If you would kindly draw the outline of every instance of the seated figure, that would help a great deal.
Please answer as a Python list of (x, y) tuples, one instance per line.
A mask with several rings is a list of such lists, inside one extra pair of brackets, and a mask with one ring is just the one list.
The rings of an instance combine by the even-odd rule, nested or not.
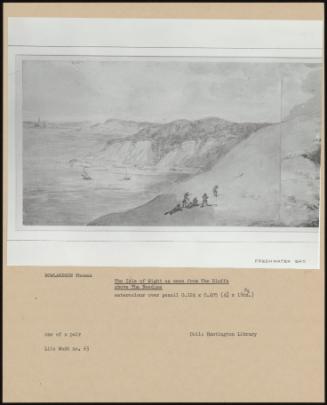
[(180, 203), (178, 203), (174, 208), (169, 211), (165, 212), (164, 215), (170, 214), (171, 215), (179, 211), (182, 211), (182, 208)]

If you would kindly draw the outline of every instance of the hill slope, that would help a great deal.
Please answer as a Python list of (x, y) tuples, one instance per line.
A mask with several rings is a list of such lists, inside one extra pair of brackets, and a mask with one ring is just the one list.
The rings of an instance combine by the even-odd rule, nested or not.
[[(168, 190), (167, 194), (159, 196), (141, 207), (118, 214), (110, 214), (91, 222), (90, 225), (158, 225), (167, 226), (171, 225), (242, 226), (317, 226), (319, 217), (319, 179), (320, 167), (319, 163), (320, 143), (317, 137), (320, 130), (320, 116), (313, 112), (309, 114), (293, 114), (280, 124), (275, 124), (261, 128), (232, 148), (213, 165), (211, 169), (188, 180), (177, 184)], [(196, 197), (200, 200), (205, 191), (209, 196), (209, 207), (185, 209), (172, 215), (163, 214), (181, 201), (185, 192), (191, 193), (191, 198)], [(218, 206), (212, 192), (215, 184), (219, 185)]]

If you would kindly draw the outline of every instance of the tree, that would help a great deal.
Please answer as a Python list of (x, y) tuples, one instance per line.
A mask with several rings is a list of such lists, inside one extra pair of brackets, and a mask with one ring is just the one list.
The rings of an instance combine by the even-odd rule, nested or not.
[(218, 205), (218, 187), (219, 189), (218, 185), (215, 185), (213, 188), (213, 194), (216, 198), (216, 205)]

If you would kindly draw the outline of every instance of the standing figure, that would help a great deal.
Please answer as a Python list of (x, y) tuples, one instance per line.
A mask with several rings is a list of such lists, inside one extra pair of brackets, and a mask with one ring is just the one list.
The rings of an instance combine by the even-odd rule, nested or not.
[(219, 186), (217, 185), (215, 185), (213, 189), (213, 195), (215, 196), (216, 200), (216, 205), (218, 205), (218, 192)]
[(185, 208), (189, 205), (190, 201), (189, 196), (190, 198), (190, 193), (188, 192), (187, 191), (184, 195), (184, 197), (182, 203), (182, 207)]
[(208, 205), (208, 196), (205, 192), (202, 197), (202, 202), (201, 207), (209, 206)]

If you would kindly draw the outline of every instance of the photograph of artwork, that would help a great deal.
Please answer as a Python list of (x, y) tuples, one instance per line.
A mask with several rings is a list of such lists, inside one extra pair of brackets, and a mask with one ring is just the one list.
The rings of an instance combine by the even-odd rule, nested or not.
[(72, 226), (199, 226), (318, 227), (319, 221), (321, 102), (321, 64), (273, 61), (250, 62), (206, 60), (169, 60), (97, 58), (49, 58), (43, 57), (22, 60), (22, 137), (23, 225)]

